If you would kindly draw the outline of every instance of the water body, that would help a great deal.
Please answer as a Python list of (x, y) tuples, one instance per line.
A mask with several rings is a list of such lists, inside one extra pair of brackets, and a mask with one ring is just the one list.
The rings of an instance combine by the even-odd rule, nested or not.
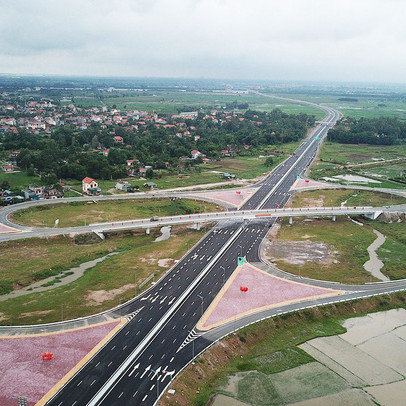
[[(84, 272), (89, 269), (93, 267), (97, 264), (114, 255), (118, 254), (118, 252), (114, 252), (106, 255), (102, 257), (83, 263), (76, 267), (67, 270), (62, 272), (58, 275), (53, 276), (34, 283), (28, 286), (18, 290), (9, 293), (4, 295), (0, 295), (0, 301), (4, 301), (9, 299), (31, 294), (32, 293), (42, 292), (66, 285), (74, 281), (83, 276)], [(54, 280), (56, 277), (60, 276), (66, 272), (72, 272), (74, 273), (60, 279), (61, 281), (49, 286), (41, 286)]]
[(162, 227), (160, 231), (161, 231), (161, 236), (156, 238), (154, 241), (154, 242), (158, 242), (166, 240), (170, 238), (170, 236), (171, 226), (164, 226), (166, 227)]
[(367, 248), (370, 258), (364, 265), (364, 269), (370, 273), (375, 277), (383, 281), (389, 281), (390, 279), (386, 276), (380, 272), (381, 269), (384, 265), (382, 261), (377, 257), (376, 250), (385, 242), (386, 238), (383, 234), (376, 230), (372, 230), (377, 236), (376, 240)]
[(347, 175), (337, 175), (333, 178), (340, 179), (350, 182), (359, 182), (364, 183), (362, 182), (369, 183), (380, 183), (382, 182), (373, 179), (367, 178), (362, 176), (346, 174)]

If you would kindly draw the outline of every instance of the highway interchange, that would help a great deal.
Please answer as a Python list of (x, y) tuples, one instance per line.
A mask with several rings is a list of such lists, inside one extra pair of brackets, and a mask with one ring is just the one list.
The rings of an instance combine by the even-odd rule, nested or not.
[[(146, 292), (116, 311), (116, 316), (125, 315), (129, 321), (47, 404), (52, 406), (111, 405), (154, 405), (173, 378), (199, 354), (220, 338), (241, 327), (267, 317), (308, 307), (406, 289), (406, 282), (402, 281), (354, 286), (346, 286), (328, 282), (306, 280), (306, 283), (344, 291), (341, 295), (285, 305), (240, 318), (232, 322), (205, 332), (196, 329), (196, 325), (203, 314), (235, 269), (238, 256), (244, 256), (248, 262), (264, 267), (259, 256), (259, 246), (276, 218), (237, 222), (229, 220), (221, 221), (166, 274), (159, 282)], [(290, 188), (299, 175), (304, 174), (316, 155), (320, 144), (329, 129), (338, 118), (338, 111), (325, 107), (328, 116), (289, 158), (266, 177), (259, 185), (258, 191), (246, 202), (245, 207), (255, 209), (284, 206), (291, 196)], [(271, 272), (287, 279), (296, 280), (297, 278), (277, 270), (267, 268)]]

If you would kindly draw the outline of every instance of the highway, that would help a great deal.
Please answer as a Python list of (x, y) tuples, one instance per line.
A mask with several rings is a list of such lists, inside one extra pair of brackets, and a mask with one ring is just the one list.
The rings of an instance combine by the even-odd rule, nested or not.
[[(342, 289), (345, 294), (315, 301), (297, 303), (246, 317), (207, 332), (196, 331), (196, 324), (235, 268), (238, 256), (245, 256), (248, 262), (260, 263), (259, 246), (276, 219), (272, 218), (251, 220), (244, 223), (227, 220), (220, 222), (194, 247), (151, 289), (117, 311), (117, 315), (126, 315), (130, 320), (47, 404), (56, 406), (107, 405), (153, 405), (173, 378), (199, 353), (208, 347), (219, 338), (245, 325), (278, 312), (293, 311), (305, 306), (320, 305), (335, 300), (344, 300), (406, 288), (405, 282), (401, 281), (373, 285), (349, 286), (334, 285), (334, 289)], [(259, 189), (246, 204), (246, 208), (254, 209), (284, 206), (292, 193), (288, 191), (299, 174), (304, 174), (317, 153), (320, 143), (338, 117), (338, 112), (328, 108), (328, 117), (298, 149), (294, 155), (280, 165), (261, 182)], [(313, 281), (313, 284), (332, 285), (328, 282)]]

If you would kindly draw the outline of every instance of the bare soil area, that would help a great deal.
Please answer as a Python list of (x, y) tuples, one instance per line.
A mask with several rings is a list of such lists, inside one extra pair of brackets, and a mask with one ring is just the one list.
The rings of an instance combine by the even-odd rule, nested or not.
[(317, 198), (312, 197), (308, 198), (307, 197), (303, 198), (303, 205), (316, 206), (320, 206), (324, 204), (325, 202), (325, 195), (320, 194)]
[(85, 297), (86, 304), (92, 306), (100, 304), (106, 301), (113, 300), (116, 296), (125, 292), (130, 289), (134, 289), (135, 285), (133, 284), (127, 284), (120, 288), (114, 289), (108, 291), (104, 290), (94, 291), (89, 291)]
[(0, 321), (3, 321), (9, 319), (3, 314), (5, 313), (1, 313), (0, 311)]
[(162, 259), (158, 260), (158, 266), (167, 268), (171, 267), (175, 264), (175, 260), (174, 260), (171, 258), (164, 258), (166, 259)]
[[(303, 241), (278, 241), (274, 240), (265, 245), (264, 253), (265, 259), (271, 262), (278, 261), (282, 261), (290, 264), (299, 266), (304, 265), (308, 262), (317, 262), (324, 265), (330, 265), (339, 261), (336, 258), (336, 251), (323, 242)], [(302, 238), (309, 238), (312, 236), (306, 235)]]

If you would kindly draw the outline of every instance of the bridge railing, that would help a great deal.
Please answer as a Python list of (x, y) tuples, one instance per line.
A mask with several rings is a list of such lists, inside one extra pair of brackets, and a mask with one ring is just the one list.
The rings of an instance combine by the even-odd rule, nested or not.
[(355, 206), (351, 207), (343, 206), (333, 207), (327, 206), (287, 207), (280, 208), (270, 208), (258, 210), (243, 210), (239, 211), (227, 210), (216, 212), (175, 215), (155, 216), (153, 218), (135, 219), (122, 219), (120, 218), (116, 221), (113, 220), (109, 222), (90, 224), (97, 230), (110, 230), (116, 228), (148, 228), (159, 227), (165, 225), (189, 223), (194, 223), (209, 222), (223, 220), (234, 220), (257, 219), (273, 217), (286, 217), (315, 216), (366, 215), (376, 215), (376, 213), (381, 213), (384, 209), (368, 206), (357, 207)]

